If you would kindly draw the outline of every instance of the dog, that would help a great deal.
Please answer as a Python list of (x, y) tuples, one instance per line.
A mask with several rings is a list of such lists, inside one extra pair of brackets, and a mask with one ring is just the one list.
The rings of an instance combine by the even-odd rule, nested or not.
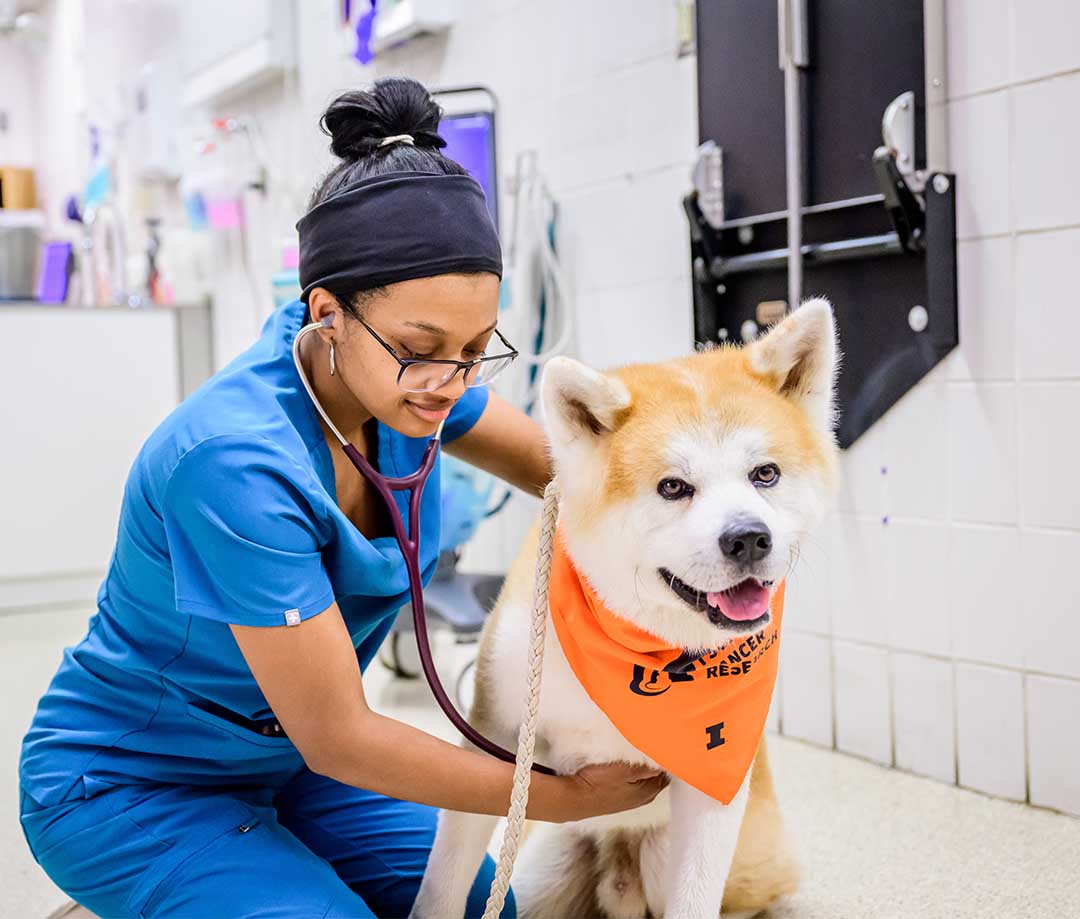
[[(537, 734), (536, 759), (569, 774), (588, 764), (621, 760), (667, 770), (672, 781), (651, 803), (638, 809), (565, 823), (531, 823), (513, 879), (519, 915), (529, 917), (611, 916), (716, 919), (720, 913), (751, 916), (797, 887), (798, 867), (786, 842), (762, 736), (772, 681), (763, 682), (764, 704), (743, 726), (741, 763), (735, 763), (727, 792), (711, 793), (712, 764), (737, 747), (725, 744), (723, 712), (685, 759), (705, 772), (683, 780), (648, 733), (664, 727), (632, 715), (621, 721), (594, 701), (606, 692), (652, 694), (665, 700), (671, 720), (681, 720), (679, 679), (715, 688), (706, 671), (733, 672), (743, 652), (752, 653), (757, 675), (774, 663), (779, 647), (765, 648), (767, 629), (780, 630), (777, 594), (798, 558), (799, 547), (825, 515), (837, 485), (838, 450), (835, 441), (835, 381), (840, 358), (831, 306), (825, 299), (810, 299), (746, 346), (716, 345), (674, 360), (597, 372), (568, 357), (554, 357), (543, 368), (541, 402), (560, 493), (559, 528), (565, 571), (578, 572), (612, 620), (675, 649), (688, 649), (679, 667), (608, 679), (616, 670), (582, 668), (581, 650), (559, 626), (554, 565)], [(507, 749), (516, 748), (539, 532), (538, 520), (519, 551), (481, 636), (470, 723)], [(411, 914), (416, 919), (459, 918), (498, 818), (443, 810), (424, 879)], [(652, 702), (632, 699), (643, 713)]]

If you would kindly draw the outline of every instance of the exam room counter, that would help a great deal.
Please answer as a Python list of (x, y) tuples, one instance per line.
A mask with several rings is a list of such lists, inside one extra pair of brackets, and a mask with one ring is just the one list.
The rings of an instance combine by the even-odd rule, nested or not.
[(26, 302), (0, 301), (0, 452), (0, 615), (69, 603), (85, 604), (88, 616), (112, 549), (124, 484), (131, 463), (144, 440), (165, 415), (212, 373), (211, 304), (175, 306), (85, 308)]

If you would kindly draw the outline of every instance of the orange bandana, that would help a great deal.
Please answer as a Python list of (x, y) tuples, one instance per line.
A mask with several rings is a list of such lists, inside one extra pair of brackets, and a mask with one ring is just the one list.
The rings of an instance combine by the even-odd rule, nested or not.
[(550, 612), (563, 652), (586, 692), (626, 739), (671, 774), (727, 805), (733, 799), (749, 770), (763, 732), (776, 678), (785, 585), (781, 582), (770, 601), (770, 622), (751, 635), (733, 638), (718, 650), (701, 654), (671, 646), (610, 611), (575, 567), (564, 549), (561, 525), (554, 540), (550, 585)]

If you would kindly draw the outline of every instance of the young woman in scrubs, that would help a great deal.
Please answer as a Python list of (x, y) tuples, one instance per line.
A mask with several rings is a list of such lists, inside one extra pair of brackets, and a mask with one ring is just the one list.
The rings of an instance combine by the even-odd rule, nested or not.
[[(496, 238), (476, 183), (440, 151), (438, 106), (414, 80), (390, 79), (332, 102), (322, 119), (340, 161), (318, 186), (300, 228), (303, 297), (274, 312), (257, 341), (174, 410), (142, 446), (126, 485), (113, 557), (85, 638), (68, 648), (23, 740), (20, 769), (21, 825), (36, 861), (62, 890), (101, 917), (400, 917), (409, 914), (429, 855), (439, 807), (497, 815), (508, 809), (513, 765), (436, 738), (368, 708), (361, 676), (409, 595), (405, 565), (379, 497), (351, 464), (303, 390), (291, 353), (296, 332), (311, 320), (327, 324), (303, 340), (300, 357), (317, 397), (341, 432), (386, 476), (411, 474), (441, 420), (444, 449), (538, 496), (551, 476), (545, 439), (539, 425), (482, 386), (467, 386), (463, 368), (434, 391), (402, 390), (400, 357), (466, 361), (509, 350), (495, 334), (501, 263)], [(653, 799), (666, 779), (647, 770), (609, 763), (566, 776), (534, 775), (528, 810), (532, 819), (563, 821), (632, 808)], [(439, 530), (439, 466), (422, 494), (420, 564), (425, 584), (435, 571)], [(467, 915), (480, 916), (494, 871), (490, 856), (478, 867)]]

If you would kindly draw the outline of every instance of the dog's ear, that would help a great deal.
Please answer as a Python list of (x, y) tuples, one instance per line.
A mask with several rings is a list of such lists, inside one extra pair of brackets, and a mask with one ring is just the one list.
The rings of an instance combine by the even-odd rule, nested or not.
[(832, 309), (829, 300), (816, 298), (804, 302), (763, 336), (747, 347), (751, 371), (765, 378), (779, 393), (801, 405), (817, 426), (831, 433), (836, 422), (835, 387), (840, 358)]
[(572, 462), (590, 453), (599, 441), (618, 427), (630, 405), (631, 397), (628, 388), (617, 378), (600, 373), (567, 356), (557, 356), (550, 359), (544, 367), (540, 389), (541, 403), (551, 446), (557, 461)]

